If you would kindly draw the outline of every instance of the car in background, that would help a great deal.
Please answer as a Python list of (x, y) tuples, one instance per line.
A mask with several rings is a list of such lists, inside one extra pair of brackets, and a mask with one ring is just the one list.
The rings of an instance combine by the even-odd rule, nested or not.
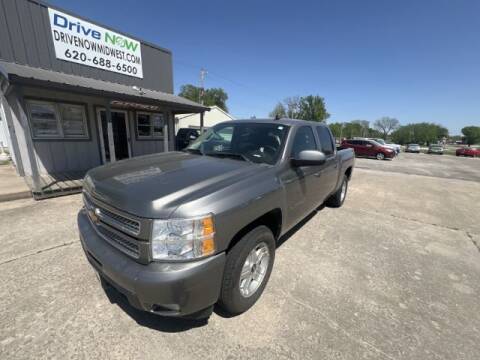
[(419, 144), (408, 144), (406, 147), (405, 152), (414, 153), (420, 153), (420, 149), (421, 149)]
[(396, 153), (394, 149), (383, 145), (373, 140), (369, 139), (347, 139), (342, 141), (341, 146), (342, 149), (347, 148), (352, 148), (354, 151), (356, 156), (365, 157), (374, 157), (379, 160), (390, 159), (394, 158)]
[(200, 132), (198, 129), (192, 128), (180, 128), (177, 133), (176, 138), (176, 142), (175, 146), (177, 151), (183, 150), (185, 148), (194, 140), (195, 140), (200, 136)]
[(456, 156), (461, 156), (476, 157), (480, 157), (480, 148), (476, 147), (464, 147), (456, 150)]
[(443, 155), (444, 151), (444, 149), (442, 145), (440, 144), (430, 144), (427, 153), (430, 154), (434, 154)]
[(378, 138), (374, 138), (372, 139), (368, 139), (375, 141), (384, 146), (390, 148), (394, 150), (396, 154), (399, 154), (401, 150), (401, 146), (399, 144), (387, 143), (384, 139)]

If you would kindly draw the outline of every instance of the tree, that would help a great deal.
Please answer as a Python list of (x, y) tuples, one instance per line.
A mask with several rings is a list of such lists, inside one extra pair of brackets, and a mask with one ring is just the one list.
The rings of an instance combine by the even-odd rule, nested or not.
[(376, 120), (373, 125), (374, 129), (375, 129), (381, 132), (384, 140), (385, 138), (385, 141), (387, 137), (391, 132), (399, 127), (399, 122), (397, 119), (388, 117), (383, 117), (381, 118)]
[(342, 131), (343, 133), (343, 128), (344, 124), (342, 123), (337, 123), (339, 122), (335, 123), (329, 124), (329, 127), (334, 137), (339, 139), (343, 137)]
[(391, 134), (392, 140), (396, 143), (404, 144), (411, 143), (425, 144), (436, 143), (444, 137), (448, 137), (448, 129), (440, 125), (435, 124), (431, 123), (417, 123), (413, 124), (409, 124), (398, 128)]
[(293, 97), (289, 97), (284, 100), (284, 104), (286, 108), (287, 113), (286, 114), (288, 118), (295, 119), (300, 119), (300, 99), (297, 95)]
[(300, 98), (299, 105), (299, 113), (300, 113), (299, 117), (306, 120), (321, 122), (325, 122), (330, 115), (326, 110), (325, 103), (323, 98), (317, 95), (313, 96), (314, 95), (308, 95)]
[(353, 124), (357, 124), (360, 129), (360, 134), (355, 136), (365, 137), (369, 137), (370, 135), (369, 121), (365, 120), (354, 120), (350, 122)]
[(269, 115), (272, 118), (281, 118), (286, 117), (286, 109), (284, 105), (280, 102), (279, 102), (272, 111)]
[[(228, 108), (226, 104), (228, 97), (227, 93), (221, 88), (211, 88), (209, 89), (205, 89), (203, 95), (203, 104), (206, 106), (217, 106), (226, 111), (228, 111)], [(190, 84), (186, 84), (181, 86), (180, 91), (178, 95), (190, 100), (197, 102), (202, 102), (202, 95), (201, 97), (202, 90), (201, 88)]]
[(463, 128), (462, 128), (461, 132), (465, 137), (466, 143), (469, 145), (480, 144), (480, 127), (476, 126), (468, 126)]
[(301, 119), (324, 122), (330, 115), (326, 110), (324, 99), (320, 96), (308, 95), (309, 96), (299, 97), (297, 96), (285, 98), (282, 102), (278, 103), (270, 114), (271, 118), (278, 114), (280, 116), (285, 116), (292, 119)]
[(329, 124), (329, 127), (335, 137), (340, 139), (342, 138), (365, 137), (374, 138), (378, 138), (382, 136), (382, 134), (376, 130), (369, 127), (369, 122), (365, 120), (354, 120), (350, 122), (336, 123)]

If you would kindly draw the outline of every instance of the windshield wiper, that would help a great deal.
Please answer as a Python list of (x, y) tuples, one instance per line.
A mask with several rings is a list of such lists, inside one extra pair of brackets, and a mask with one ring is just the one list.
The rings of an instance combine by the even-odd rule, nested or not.
[(219, 152), (216, 152), (212, 153), (206, 153), (205, 155), (209, 156), (220, 157), (226, 157), (234, 159), (237, 159), (249, 162), (253, 162), (251, 160), (244, 155), (239, 153)]

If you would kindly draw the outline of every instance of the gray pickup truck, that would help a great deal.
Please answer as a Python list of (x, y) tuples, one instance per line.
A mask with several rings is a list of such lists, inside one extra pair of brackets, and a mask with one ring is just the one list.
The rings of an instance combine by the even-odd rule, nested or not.
[(328, 127), (320, 123), (287, 119), (273, 120), (240, 120), (221, 123), (208, 130), (182, 152), (170, 152), (139, 157), (102, 166), (89, 171), (84, 180), (84, 207), (77, 216), (81, 242), (87, 258), (98, 274), (103, 286), (112, 286), (126, 296), (130, 304), (136, 308), (160, 315), (202, 318), (208, 317), (217, 303), (229, 314), (239, 314), (250, 308), (261, 295), (268, 281), (273, 266), (277, 242), (284, 234), (321, 205), (340, 207), (344, 202), (354, 165), (354, 152), (350, 149), (338, 150)]

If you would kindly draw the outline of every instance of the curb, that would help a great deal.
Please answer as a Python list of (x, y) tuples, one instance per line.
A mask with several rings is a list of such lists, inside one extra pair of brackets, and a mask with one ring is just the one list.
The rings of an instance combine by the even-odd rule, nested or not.
[(4, 202), (22, 199), (32, 198), (32, 194), (31, 191), (22, 191), (20, 192), (4, 194), (0, 194), (0, 202)]

